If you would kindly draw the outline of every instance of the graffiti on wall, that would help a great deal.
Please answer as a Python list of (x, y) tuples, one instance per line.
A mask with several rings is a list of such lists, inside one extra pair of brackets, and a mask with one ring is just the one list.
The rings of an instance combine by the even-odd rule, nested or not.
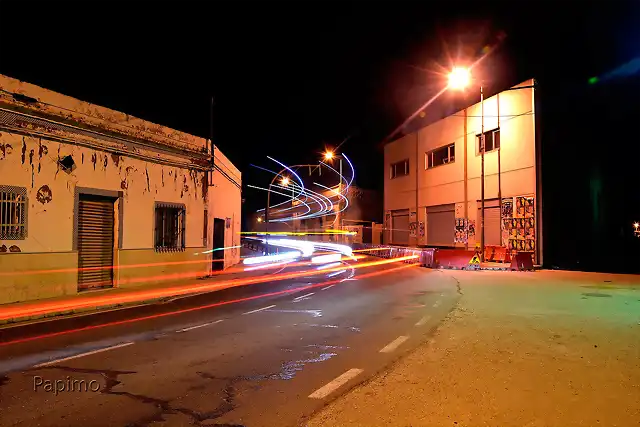
[(454, 243), (467, 243), (468, 239), (468, 220), (465, 218), (455, 218), (455, 228)]
[(425, 235), (425, 223), (422, 221), (420, 221), (418, 227), (418, 231), (419, 237), (424, 237)]
[(468, 239), (475, 238), (476, 232), (476, 221), (474, 220), (468, 220)]
[(415, 238), (417, 235), (417, 229), (418, 225), (417, 222), (414, 221), (409, 224), (409, 236)]

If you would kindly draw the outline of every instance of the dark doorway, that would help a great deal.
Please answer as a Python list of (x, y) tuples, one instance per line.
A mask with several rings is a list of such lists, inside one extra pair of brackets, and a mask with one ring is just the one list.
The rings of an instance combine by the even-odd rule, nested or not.
[[(225, 219), (214, 218), (213, 234), (213, 249), (219, 249), (224, 248), (225, 222)], [(224, 270), (224, 250), (214, 250), (212, 254), (212, 270)]]
[(372, 227), (370, 226), (365, 225), (364, 227), (363, 225), (362, 236), (362, 243), (367, 244), (371, 244), (372, 242)]

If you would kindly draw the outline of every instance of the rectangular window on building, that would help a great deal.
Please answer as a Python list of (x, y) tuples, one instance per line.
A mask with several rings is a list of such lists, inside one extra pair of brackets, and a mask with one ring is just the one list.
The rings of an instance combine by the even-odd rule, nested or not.
[(436, 149), (425, 154), (425, 169), (428, 169), (445, 164), (452, 163), (455, 161), (455, 144), (451, 144), (446, 146), (440, 147)]
[(390, 169), (390, 178), (393, 179), (395, 178), (409, 175), (409, 159), (404, 160), (391, 164)]
[[(497, 150), (500, 146), (500, 129), (494, 129), (484, 133), (485, 137), (485, 153)], [(482, 151), (482, 142), (481, 135), (477, 135), (477, 154), (480, 154)]]
[(27, 195), (26, 188), (9, 186), (0, 186), (0, 240), (22, 240), (26, 238), (27, 234)]
[(184, 250), (185, 246), (185, 227), (186, 211), (184, 205), (157, 203), (155, 209), (155, 247), (156, 251), (167, 251)]

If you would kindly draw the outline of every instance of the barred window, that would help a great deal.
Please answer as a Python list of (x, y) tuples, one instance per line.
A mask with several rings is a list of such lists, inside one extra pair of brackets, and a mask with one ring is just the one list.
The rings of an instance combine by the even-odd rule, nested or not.
[(155, 207), (155, 251), (180, 251), (185, 249), (185, 223), (186, 211), (184, 205), (175, 205), (171, 204), (157, 203)]
[(0, 186), (0, 240), (22, 240), (26, 238), (27, 234), (27, 193), (26, 188), (9, 186)]

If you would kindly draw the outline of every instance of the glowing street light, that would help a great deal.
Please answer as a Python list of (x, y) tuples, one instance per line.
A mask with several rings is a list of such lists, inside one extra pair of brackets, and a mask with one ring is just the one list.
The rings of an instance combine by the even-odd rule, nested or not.
[(334, 157), (334, 153), (331, 151), (326, 151), (324, 154), (324, 156), (325, 160), (329, 161), (333, 159)]
[(459, 67), (455, 67), (448, 75), (448, 87), (452, 89), (459, 90), (465, 89), (470, 85), (471, 79), (471, 74), (468, 68)]
[[(484, 123), (484, 95), (483, 86), (480, 84), (481, 118), (480, 147), (481, 161), (481, 228), (480, 232), (481, 242), (480, 241), (481, 248), (480, 259), (484, 262), (485, 242), (485, 191), (485, 146)], [(462, 90), (468, 87), (471, 83), (471, 74), (470, 69), (463, 67), (454, 67), (448, 76), (448, 88), (456, 90)], [(501, 202), (500, 169), (498, 169), (499, 193), (498, 198)], [(500, 165), (500, 149), (498, 149), (498, 165)], [(502, 212), (500, 208), (500, 221), (502, 224)]]
[(258, 217), (257, 220), (258, 223), (261, 223), (263, 221), (262, 217)]
[(281, 185), (286, 187), (287, 185), (288, 187), (289, 181), (290, 181), (288, 177), (283, 177), (281, 180)]

